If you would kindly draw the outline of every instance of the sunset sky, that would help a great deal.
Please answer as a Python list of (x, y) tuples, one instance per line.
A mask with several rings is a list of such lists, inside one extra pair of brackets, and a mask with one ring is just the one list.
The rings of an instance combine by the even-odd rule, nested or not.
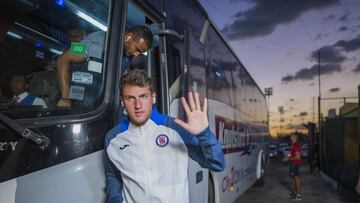
[[(270, 122), (272, 135), (293, 131), (300, 128), (302, 122), (317, 121), (318, 71), (318, 51), (320, 51), (321, 71), (321, 97), (357, 97), (357, 87), (360, 83), (360, 0), (354, 0), (230, 0), (199, 0), (217, 26), (227, 38), (239, 58), (263, 91), (265, 87), (273, 87), (274, 94), (270, 98)], [(329, 108), (339, 108), (343, 103), (343, 99), (338, 100), (324, 100), (321, 105), (323, 115), (327, 117)], [(349, 98), (345, 101), (354, 102), (358, 100)], [(281, 116), (279, 109), (283, 109)], [(284, 119), (280, 123), (280, 117)], [(280, 130), (279, 126), (283, 126)]]

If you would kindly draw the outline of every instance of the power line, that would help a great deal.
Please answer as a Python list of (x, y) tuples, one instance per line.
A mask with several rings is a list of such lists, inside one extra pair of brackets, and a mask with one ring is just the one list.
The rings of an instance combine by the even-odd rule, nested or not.
[(284, 45), (272, 40), (265, 38), (263, 38), (264, 40), (269, 42), (280, 47), (287, 49), (291, 51), (302, 53), (308, 53), (312, 51), (305, 50), (297, 49), (290, 47)]
[(314, 48), (315, 50), (317, 46), (316, 42), (312, 37), (312, 36), (309, 31), (306, 25), (302, 19), (301, 15), (298, 16), (300, 17), (298, 17), (304, 28), (304, 29), (308, 36), (311, 42), (312, 40)]

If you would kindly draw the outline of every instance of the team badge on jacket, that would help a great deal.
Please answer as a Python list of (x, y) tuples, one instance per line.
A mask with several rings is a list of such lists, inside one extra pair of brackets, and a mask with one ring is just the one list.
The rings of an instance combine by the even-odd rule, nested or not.
[(156, 144), (160, 147), (164, 147), (168, 144), (169, 140), (168, 136), (165, 135), (165, 134), (161, 134), (157, 136), (156, 140)]

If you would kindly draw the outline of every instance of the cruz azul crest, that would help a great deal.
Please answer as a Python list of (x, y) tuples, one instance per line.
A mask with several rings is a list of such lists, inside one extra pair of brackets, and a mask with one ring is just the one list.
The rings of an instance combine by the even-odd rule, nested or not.
[(157, 136), (156, 140), (156, 144), (160, 147), (164, 147), (168, 144), (169, 140), (168, 136), (165, 135), (165, 134), (161, 134)]

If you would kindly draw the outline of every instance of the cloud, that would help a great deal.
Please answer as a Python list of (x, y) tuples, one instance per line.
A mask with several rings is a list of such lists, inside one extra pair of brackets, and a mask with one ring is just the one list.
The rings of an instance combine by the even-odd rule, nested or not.
[(326, 63), (340, 63), (342, 62), (347, 58), (341, 54), (341, 50), (340, 49), (333, 46), (324, 46), (319, 49), (315, 51), (313, 51), (311, 55), (311, 59), (314, 61), (318, 61), (318, 54), (320, 51), (320, 58), (321, 62)]
[(360, 49), (360, 35), (358, 35), (358, 36), (352, 39), (347, 41), (345, 40), (341, 40), (334, 44), (333, 46), (335, 47), (339, 47), (343, 48), (346, 52), (350, 52), (355, 50)]
[(329, 15), (324, 18), (322, 23), (324, 23), (328, 21), (330, 21), (336, 18), (336, 15), (332, 14)]
[(263, 0), (247, 0), (255, 5), (249, 9), (245, 11), (240, 11), (234, 15), (235, 20), (229, 24), (226, 24), (222, 30), (226, 34), (230, 40), (234, 40), (258, 37), (263, 36), (270, 34), (275, 30), (277, 26), (283, 24), (287, 24), (295, 20), (306, 11), (320, 9), (333, 5), (339, 2), (341, 0), (318, 0), (316, 1), (310, 0), (292, 1), (290, 4), (288, 0), (279, 0), (275, 1)]
[(329, 89), (329, 92), (334, 93), (340, 91), (340, 88), (338, 87), (333, 88)]
[(352, 71), (356, 73), (360, 73), (360, 63), (359, 63), (356, 68), (352, 70)]
[(341, 32), (343, 31), (347, 31), (348, 29), (348, 27), (344, 26), (341, 27), (337, 30)]
[(316, 40), (320, 40), (325, 38), (331, 35), (329, 34), (318, 33), (315, 37), (314, 39)]
[(346, 14), (342, 16), (338, 19), (340, 20), (338, 21), (343, 22), (347, 20), (347, 15)]
[[(301, 69), (294, 74), (296, 75), (288, 75), (282, 78), (282, 82), (286, 84), (292, 81), (299, 80), (311, 80), (318, 75), (318, 65), (315, 65), (310, 68), (305, 68)], [(338, 64), (326, 64), (321, 66), (321, 75), (330, 75), (334, 73), (335, 72), (341, 72), (342, 70), (340, 65)]]
[(315, 85), (314, 81), (313, 83), (310, 83), (309, 86), (314, 86)]
[(302, 112), (298, 114), (300, 115), (298, 116), (303, 117), (308, 115), (308, 112)]
[(294, 102), (294, 99), (292, 98), (290, 98), (290, 102)]
[(294, 80), (294, 77), (290, 75), (288, 75), (282, 78), (282, 82), (286, 82), (284, 83), (290, 82)]

